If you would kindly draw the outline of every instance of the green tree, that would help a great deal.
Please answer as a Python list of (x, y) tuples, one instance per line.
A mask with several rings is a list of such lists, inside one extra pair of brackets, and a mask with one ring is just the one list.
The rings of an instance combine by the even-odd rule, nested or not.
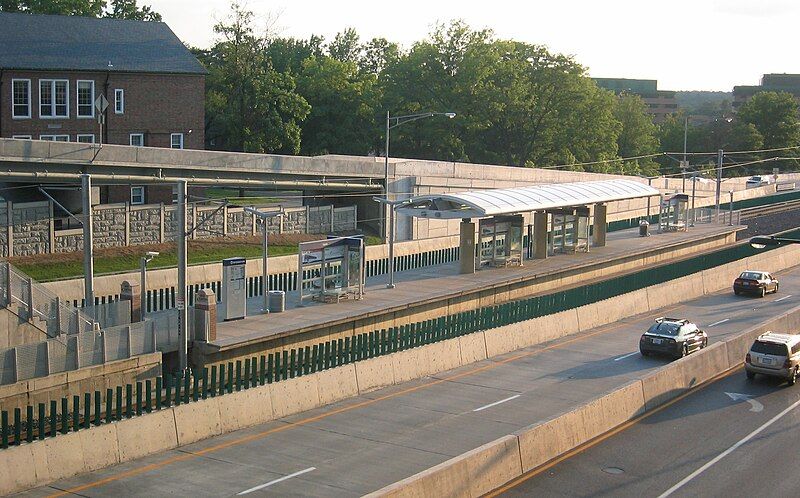
[(34, 14), (45, 14), (70, 15), (92, 17), (109, 17), (123, 19), (150, 21), (161, 21), (161, 15), (154, 11), (148, 6), (137, 7), (137, 0), (87, 0), (0, 0), (0, 11), (13, 12), (20, 12)]
[(295, 154), (299, 152), (301, 140), (301, 123), (310, 111), (309, 105), (295, 90), (295, 82), (291, 74), (278, 72), (273, 69), (264, 49), (265, 41), (254, 34), (252, 26), (253, 13), (233, 1), (228, 19), (217, 24), (213, 29), (220, 39), (202, 59), (209, 72), (207, 79), (206, 106), (208, 129), (206, 139), (212, 147), (227, 150), (253, 152), (275, 152)]
[[(616, 98), (613, 108), (614, 118), (621, 123), (621, 130), (617, 138), (618, 153), (621, 158), (629, 158), (659, 153), (659, 141), (657, 137), (657, 129), (647, 111), (646, 105), (639, 95), (623, 93)], [(658, 164), (651, 158), (630, 159), (623, 162), (623, 171), (627, 174), (644, 174), (649, 176), (657, 174)]]
[(391, 64), (396, 63), (400, 56), (400, 50), (397, 44), (390, 42), (384, 38), (374, 38), (362, 46), (361, 58), (358, 62), (360, 70), (363, 72), (379, 75)]
[(137, 6), (137, 0), (110, 0), (110, 5), (106, 16), (111, 18), (124, 19), (146, 21), (161, 21), (163, 17), (158, 13), (153, 11), (150, 6), (142, 6), (141, 8)]
[(311, 111), (303, 126), (301, 154), (314, 155), (330, 153), (364, 155), (374, 150), (375, 140), (381, 130), (377, 120), (379, 97), (376, 75), (361, 73), (355, 63), (342, 61), (329, 57), (310, 57), (304, 61), (302, 70), (297, 79), (297, 91), (311, 105)]
[(336, 34), (333, 41), (328, 45), (328, 53), (330, 57), (339, 61), (343, 62), (356, 64), (361, 58), (362, 47), (360, 43), (360, 38), (354, 28), (348, 28), (341, 32)]
[(798, 105), (793, 96), (786, 92), (759, 92), (743, 105), (738, 112), (738, 120), (746, 124), (752, 124), (763, 138), (763, 147), (768, 149), (775, 148), (791, 147), (800, 145), (800, 124), (797, 117)]
[(46, 14), (69, 15), (96, 17), (100, 17), (103, 13), (106, 6), (106, 0), (0, 0), (0, 11), (13, 12), (21, 12), (35, 14)]

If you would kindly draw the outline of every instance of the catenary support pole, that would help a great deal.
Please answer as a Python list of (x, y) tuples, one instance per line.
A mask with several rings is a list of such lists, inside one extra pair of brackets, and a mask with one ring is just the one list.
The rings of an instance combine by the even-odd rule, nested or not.
[(85, 306), (94, 306), (93, 278), (94, 274), (93, 269), (93, 221), (91, 199), (91, 178), (89, 174), (81, 174), (82, 192), (83, 226), (84, 274), (84, 290)]
[(716, 220), (718, 221), (720, 210), (721, 185), (722, 181), (722, 168), (723, 158), (724, 154), (722, 149), (718, 149), (717, 166), (717, 173), (716, 196), (715, 212)]
[(188, 365), (188, 348), (187, 319), (188, 315), (186, 307), (187, 301), (186, 273), (187, 271), (187, 256), (186, 239), (187, 229), (186, 225), (187, 209), (186, 199), (187, 197), (187, 184), (186, 180), (177, 180), (178, 199), (177, 212), (178, 221), (177, 232), (178, 272), (178, 286), (176, 298), (176, 307), (178, 311), (179, 362), (179, 367), (181, 372), (186, 372)]

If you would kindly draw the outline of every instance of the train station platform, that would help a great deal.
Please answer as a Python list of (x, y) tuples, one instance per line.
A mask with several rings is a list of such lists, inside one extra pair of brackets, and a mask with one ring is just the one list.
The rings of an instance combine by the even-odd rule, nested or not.
[(335, 304), (307, 303), (300, 307), (297, 292), (286, 293), (286, 311), (279, 313), (261, 314), (262, 298), (248, 299), (248, 318), (218, 323), (216, 340), (194, 348), (193, 357), (204, 364), (248, 357), (290, 347), (296, 347), (433, 318), (543, 293), (621, 274), (703, 253), (734, 243), (737, 232), (745, 227), (713, 224), (699, 224), (686, 232), (654, 233), (647, 237), (640, 237), (637, 230), (626, 230), (609, 233), (606, 246), (592, 247), (589, 252), (557, 255), (546, 259), (526, 259), (523, 266), (479, 270), (472, 274), (459, 274), (458, 262), (395, 273), (395, 289), (386, 289), (387, 275), (369, 278), (366, 283), (366, 291), (362, 300), (345, 300)]

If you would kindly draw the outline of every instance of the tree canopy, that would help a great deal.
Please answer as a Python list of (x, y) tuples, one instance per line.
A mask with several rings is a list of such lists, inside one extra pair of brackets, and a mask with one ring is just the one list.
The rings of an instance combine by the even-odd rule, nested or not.
[(70, 15), (92, 17), (104, 17), (148, 21), (162, 21), (160, 14), (152, 10), (150, 6), (139, 7), (136, 0), (0, 0), (0, 11), (39, 14)]

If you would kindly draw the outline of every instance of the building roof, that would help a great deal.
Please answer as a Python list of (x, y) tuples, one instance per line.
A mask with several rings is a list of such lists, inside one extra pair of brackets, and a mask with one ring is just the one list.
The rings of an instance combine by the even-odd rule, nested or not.
[(585, 205), (660, 195), (659, 190), (638, 181), (619, 179), (611, 180), (569, 183), (529, 186), (505, 189), (492, 189), (445, 194), (436, 194), (413, 197), (397, 209), (398, 213), (418, 217), (444, 219), (473, 218), (581, 206)]
[(163, 73), (205, 74), (206, 70), (177, 37), (165, 23), (74, 16), (40, 15), (0, 12), (0, 69), (33, 70), (59, 70)]

